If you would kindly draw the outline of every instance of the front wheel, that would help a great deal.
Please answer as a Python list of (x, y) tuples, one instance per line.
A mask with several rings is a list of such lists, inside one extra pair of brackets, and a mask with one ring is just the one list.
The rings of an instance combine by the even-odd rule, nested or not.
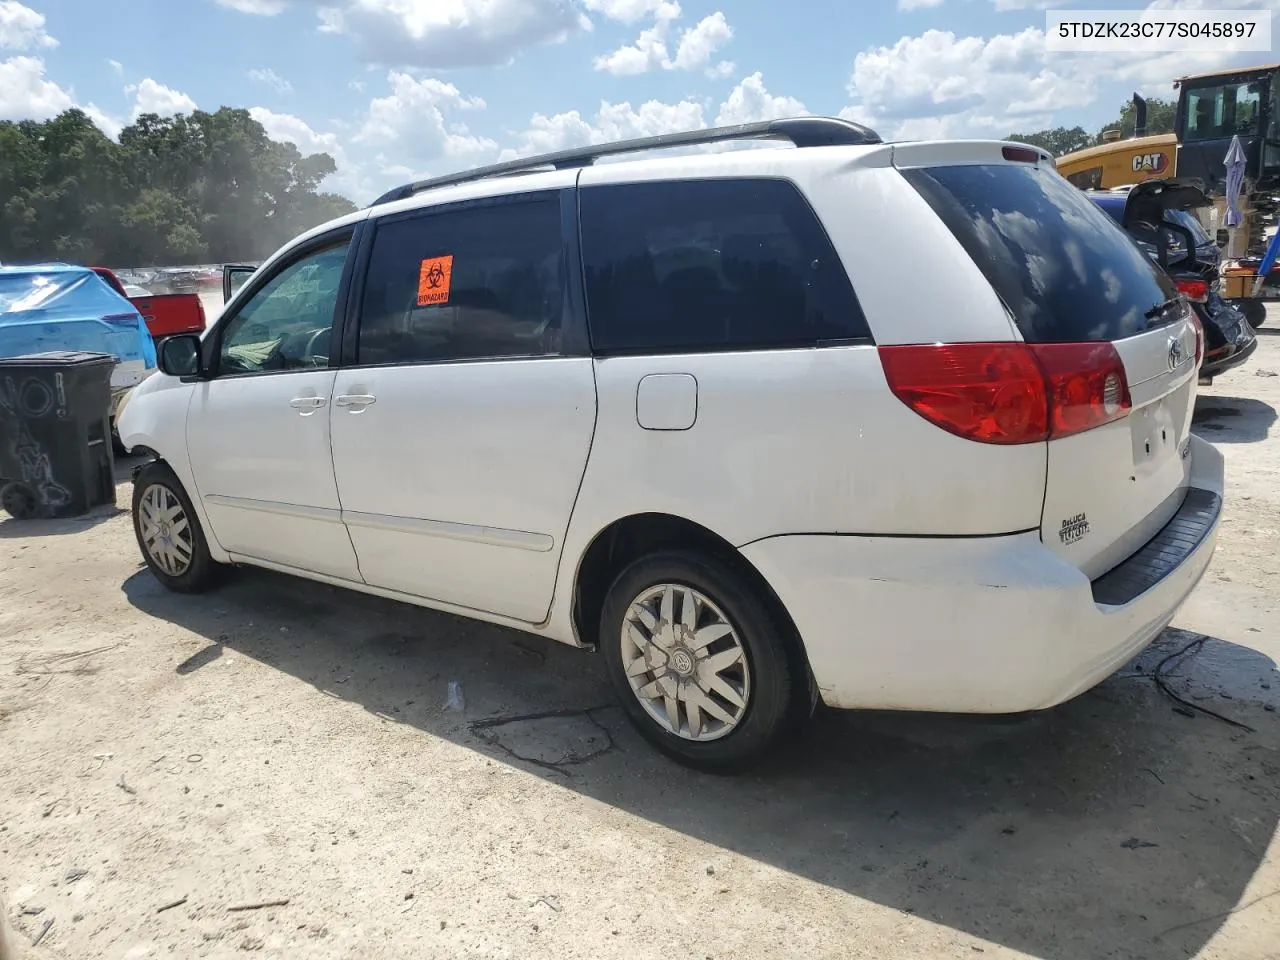
[(165, 463), (153, 462), (142, 468), (134, 480), (132, 511), (136, 538), (146, 564), (161, 583), (170, 590), (182, 593), (197, 593), (208, 589), (216, 583), (219, 567), (210, 555), (202, 528), (183, 486), (171, 469)]
[(627, 715), (642, 735), (663, 752), (684, 765), (712, 772), (734, 772), (763, 757), (808, 715), (807, 671), (790, 631), (758, 597), (758, 589), (729, 565), (702, 555), (673, 551), (642, 558), (622, 571), (608, 593), (602, 613), (599, 639), (610, 677)]

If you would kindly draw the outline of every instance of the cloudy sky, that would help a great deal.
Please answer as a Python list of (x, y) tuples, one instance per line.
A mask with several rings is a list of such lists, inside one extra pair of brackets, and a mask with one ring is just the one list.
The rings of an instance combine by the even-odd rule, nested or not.
[[(363, 204), (392, 183), (512, 156), (598, 141), (802, 113), (841, 115), (869, 123), (887, 138), (1002, 135), (1061, 124), (1098, 128), (1133, 91), (1170, 97), (1172, 77), (1233, 64), (1280, 60), (1277, 54), (1152, 54), (1127, 56), (1046, 54), (1044, 8), (1071, 8), (1069, 0), (456, 0), (0, 0), (0, 119), (45, 118), (74, 105), (86, 110), (109, 135), (143, 112), (165, 114), (228, 105), (249, 108), (273, 138), (295, 141), (304, 152), (328, 151), (340, 167), (327, 186)], [(1280, 0), (1078, 0), (1076, 8), (1280, 8)]]

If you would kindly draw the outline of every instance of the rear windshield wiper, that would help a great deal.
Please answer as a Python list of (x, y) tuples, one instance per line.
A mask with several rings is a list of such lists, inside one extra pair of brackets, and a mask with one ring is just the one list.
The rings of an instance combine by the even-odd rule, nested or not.
[(1169, 310), (1181, 302), (1181, 296), (1176, 296), (1164, 302), (1149, 309), (1144, 315), (1147, 320), (1152, 321), (1161, 319)]

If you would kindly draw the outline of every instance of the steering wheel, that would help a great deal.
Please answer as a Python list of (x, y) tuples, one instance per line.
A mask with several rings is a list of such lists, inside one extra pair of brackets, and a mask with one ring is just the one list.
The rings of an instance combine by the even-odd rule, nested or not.
[(324, 355), (319, 354), (315, 349), (318, 340), (323, 336), (331, 334), (331, 329), (322, 327), (314, 332), (308, 339), (305, 349), (304, 354), (313, 366), (318, 367), (327, 367), (329, 360), (326, 350)]

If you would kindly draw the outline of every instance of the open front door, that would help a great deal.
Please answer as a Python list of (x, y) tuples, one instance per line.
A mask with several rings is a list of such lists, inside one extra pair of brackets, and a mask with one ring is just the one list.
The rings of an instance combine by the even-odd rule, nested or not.
[(228, 264), (223, 266), (223, 275), (222, 288), (224, 304), (229, 303), (256, 270), (257, 266), (240, 264)]

